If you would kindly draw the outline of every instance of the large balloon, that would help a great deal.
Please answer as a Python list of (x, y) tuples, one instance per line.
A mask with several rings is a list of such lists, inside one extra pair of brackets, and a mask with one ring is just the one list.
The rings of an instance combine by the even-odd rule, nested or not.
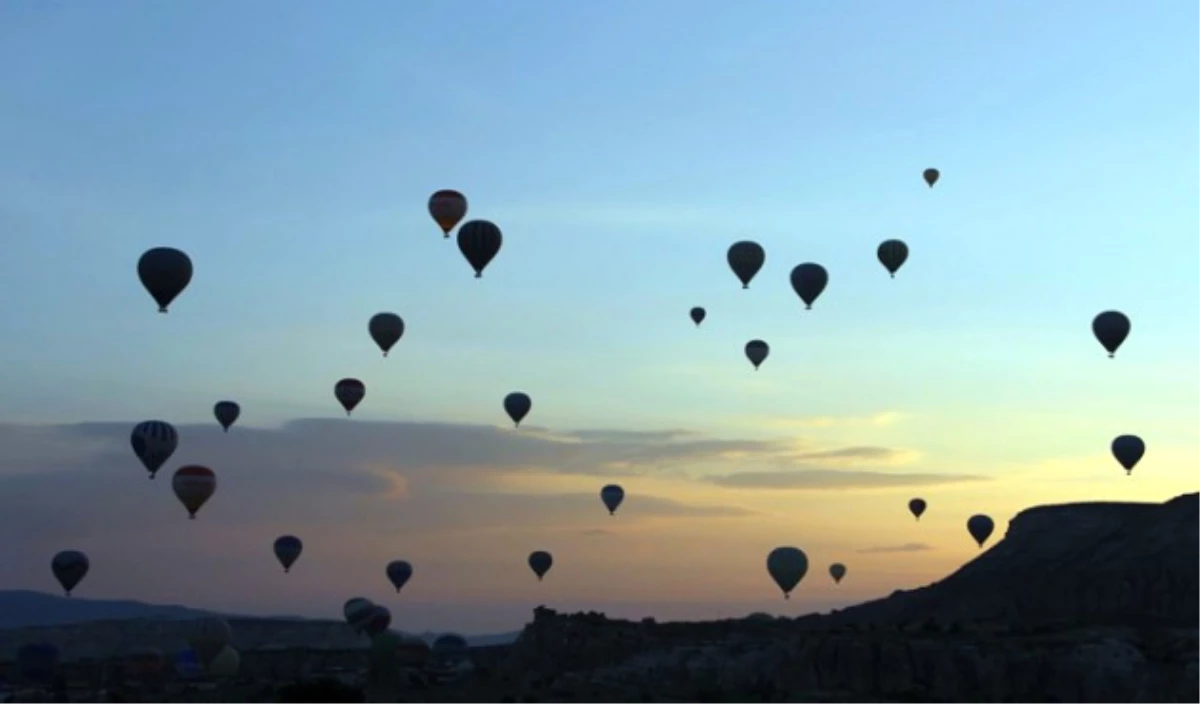
[(981, 549), (994, 530), (994, 522), (989, 516), (978, 514), (970, 517), (967, 522), (967, 528), (969, 533), (976, 541)]
[(74, 550), (65, 550), (57, 553), (53, 558), (51, 564), (52, 573), (65, 591), (66, 595), (70, 596), (71, 592), (83, 579), (89, 571), (90, 563), (88, 557), (82, 552)]
[(625, 493), (620, 485), (610, 484), (603, 487), (600, 492), (600, 496), (603, 503), (610, 513), (610, 515), (614, 515), (617, 509), (623, 501)]
[(880, 262), (888, 271), (893, 278), (895, 274), (908, 258), (909, 251), (905, 242), (897, 239), (890, 239), (881, 243), (877, 250), (877, 256)]
[(808, 561), (806, 554), (797, 547), (777, 547), (768, 554), (767, 561), (767, 571), (784, 593), (785, 599), (790, 598), (790, 593), (799, 583), (807, 573)]
[(57, 675), (60, 658), (59, 648), (51, 643), (27, 643), (19, 648), (16, 654), (17, 668), (23, 678), (32, 682), (45, 685), (51, 684)]
[(366, 620), (362, 627), (362, 631), (369, 637), (374, 637), (382, 633), (387, 630), (391, 623), (391, 615), (390, 611), (387, 607), (380, 605), (375, 605), (370, 617)]
[(448, 238), (451, 230), (465, 217), (468, 207), (467, 200), (463, 194), (455, 190), (444, 189), (434, 192), (428, 201), (428, 209), (431, 216), (443, 231), (444, 237)]
[(531, 398), (526, 394), (522, 392), (512, 392), (505, 397), (503, 401), (503, 406), (506, 412), (517, 427), (530, 411), (532, 406)]
[(350, 416), (353, 409), (362, 401), (365, 396), (365, 385), (360, 380), (352, 378), (345, 378), (340, 380), (335, 384), (334, 393), (336, 398), (345, 410), (347, 415)]
[(909, 501), (908, 506), (910, 511), (918, 521), (919, 521), (922, 514), (926, 511), (927, 505), (925, 500), (920, 498), (914, 498)]
[(139, 423), (133, 428), (130, 438), (132, 449), (149, 473), (149, 477), (153, 479), (156, 473), (171, 456), (178, 446), (178, 434), (172, 425), (163, 421), (151, 420)]
[(688, 314), (697, 327), (702, 323), (706, 316), (706, 310), (702, 307), (693, 307)]
[(399, 593), (403, 587), (411, 578), (413, 574), (413, 567), (409, 562), (402, 560), (395, 560), (388, 563), (385, 570), (388, 579), (394, 587), (396, 592)]
[(940, 173), (938, 169), (934, 168), (928, 168), (923, 171), (923, 178), (931, 189), (940, 177)]
[(460, 251), (474, 270), (476, 278), (481, 278), (483, 271), (498, 253), (501, 247), (503, 238), (501, 231), (496, 225), (489, 221), (483, 220), (473, 220), (462, 225), (458, 231), (457, 240)]
[(847, 569), (845, 565), (841, 563), (834, 563), (829, 568), (829, 573), (835, 582), (839, 584), (846, 575)]
[(214, 472), (207, 467), (196, 465), (188, 465), (177, 470), (173, 477), (172, 486), (175, 494), (188, 511), (190, 519), (195, 519), (195, 514), (209, 499), (214, 494), (217, 484)]
[(230, 645), (226, 645), (213, 657), (207, 668), (208, 673), (212, 676), (218, 678), (227, 678), (232, 677), (238, 673), (240, 666), (240, 655), (238, 651)]
[(1129, 318), (1121, 312), (1115, 311), (1105, 311), (1096, 316), (1092, 323), (1093, 334), (1107, 351), (1110, 358), (1114, 357), (1117, 350), (1129, 335), (1131, 328), (1131, 324)]
[(1146, 448), (1143, 440), (1135, 435), (1122, 435), (1115, 438), (1111, 444), (1111, 450), (1113, 455), (1129, 475), (1142, 458)]
[(546, 551), (533, 551), (528, 558), (528, 563), (530, 567), (536, 575), (539, 581), (543, 580), (544, 575), (549, 571), (553, 564), (553, 559), (551, 554)]
[(232, 631), (228, 623), (220, 618), (210, 617), (197, 620), (191, 625), (187, 640), (189, 645), (195, 653), (202, 666), (209, 667), (217, 656), (230, 642), (232, 638)]
[(167, 313), (169, 305), (189, 284), (193, 274), (192, 262), (184, 252), (173, 248), (157, 247), (146, 251), (139, 259), (137, 269), (139, 278), (146, 289), (158, 304), (160, 313)]
[(752, 364), (756, 371), (769, 355), (769, 347), (767, 343), (758, 339), (749, 341), (745, 346), (744, 351), (745, 355)]
[(303, 550), (303, 543), (299, 538), (291, 535), (285, 535), (276, 539), (273, 546), (273, 550), (276, 557), (283, 567), (286, 574), (290, 571), (290, 567), (294, 564), (301, 554)]
[(806, 305), (806, 309), (811, 309), (811, 306), (824, 290), (828, 281), (828, 274), (824, 267), (815, 263), (802, 263), (793, 269), (790, 277), (792, 286), (795, 292)]
[(226, 400), (223, 400), (216, 403), (213, 410), (214, 416), (225, 432), (234, 424), (240, 415), (240, 407), (238, 403)]
[(389, 351), (401, 338), (405, 331), (405, 323), (399, 315), (389, 312), (382, 312), (375, 315), (370, 319), (368, 327), (370, 336), (383, 352), (383, 357), (387, 356)]
[(758, 243), (751, 241), (739, 241), (732, 245), (727, 252), (727, 261), (734, 273), (743, 284), (743, 289), (748, 289), (750, 282), (761, 269), (765, 261), (765, 251)]
[(346, 621), (349, 626), (356, 631), (361, 631), (366, 624), (374, 614), (375, 604), (371, 601), (363, 597), (355, 597), (346, 601), (343, 607), (343, 614)]

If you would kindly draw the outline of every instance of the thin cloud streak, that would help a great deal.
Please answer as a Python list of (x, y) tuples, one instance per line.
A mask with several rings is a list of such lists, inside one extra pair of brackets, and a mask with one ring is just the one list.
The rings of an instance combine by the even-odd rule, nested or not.
[(920, 552), (933, 550), (932, 546), (924, 543), (914, 543), (916, 542), (890, 546), (879, 546), (860, 549), (855, 551), (860, 554), (886, 554), (897, 553)]
[(921, 486), (932, 486), (964, 482), (986, 481), (990, 478), (974, 475), (921, 473), (892, 473), (856, 470), (836, 470), (814, 469), (808, 470), (765, 472), (746, 472), (731, 474), (706, 476), (706, 480), (721, 486), (743, 489), (786, 490), (834, 490), (891, 488)]

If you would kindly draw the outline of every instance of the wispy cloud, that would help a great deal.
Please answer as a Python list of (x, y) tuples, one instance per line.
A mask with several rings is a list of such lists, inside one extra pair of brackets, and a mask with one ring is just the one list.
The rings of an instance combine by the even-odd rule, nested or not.
[(894, 553), (917, 552), (928, 551), (934, 549), (930, 545), (923, 543), (918, 543), (914, 542), (891, 546), (879, 546), (860, 549), (855, 552), (862, 554), (881, 554)]
[(725, 487), (747, 489), (839, 490), (852, 489), (872, 489), (938, 485), (963, 482), (984, 481), (989, 478), (975, 475), (928, 473), (892, 473), (875, 471), (812, 469), (806, 470), (763, 472), (743, 472), (705, 477), (708, 481)]

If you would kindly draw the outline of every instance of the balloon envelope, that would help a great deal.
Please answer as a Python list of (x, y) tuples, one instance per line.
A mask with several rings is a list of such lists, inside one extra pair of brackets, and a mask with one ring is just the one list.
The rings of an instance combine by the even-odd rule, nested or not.
[(994, 521), (988, 516), (981, 514), (970, 516), (967, 523), (968, 532), (976, 541), (981, 548), (991, 535), (994, 529)]
[(360, 380), (352, 378), (345, 378), (338, 381), (335, 385), (334, 391), (335, 397), (349, 416), (354, 408), (362, 401), (365, 396), (365, 385)]
[(208, 664), (207, 671), (211, 676), (219, 678), (226, 678), (235, 676), (238, 672), (240, 668), (240, 655), (238, 651), (230, 645), (226, 645), (216, 654)]
[(934, 168), (928, 168), (923, 171), (923, 179), (931, 189), (940, 177), (940, 173), (938, 169)]
[(216, 403), (213, 410), (215, 418), (226, 432), (232, 424), (234, 424), (240, 415), (240, 406), (236, 402), (225, 400)]
[(493, 223), (483, 220), (474, 220), (463, 224), (459, 229), (457, 237), (457, 242), (461, 253), (475, 271), (476, 278), (480, 278), (483, 271), (499, 252), (502, 245), (503, 237), (500, 229)]
[(503, 407), (515, 426), (519, 426), (520, 422), (525, 418), (530, 411), (532, 406), (531, 398), (527, 394), (520, 392), (514, 392), (507, 395), (503, 401)]
[(178, 441), (178, 434), (173, 426), (163, 421), (151, 420), (138, 423), (132, 430), (130, 440), (132, 448), (135, 454), (149, 473), (150, 478), (154, 478), (155, 474), (173, 454), (177, 447)]
[(776, 548), (770, 552), (767, 558), (767, 569), (769, 574), (783, 592), (786, 599), (790, 597), (790, 592), (796, 587), (806, 574), (808, 567), (807, 555), (799, 548), (788, 546)]
[(907, 245), (903, 241), (896, 239), (889, 239), (880, 244), (877, 250), (877, 257), (882, 264), (892, 277), (906, 261), (909, 253)]
[(1122, 435), (1115, 438), (1111, 444), (1111, 450), (1114, 457), (1126, 471), (1129, 475), (1145, 454), (1146, 447), (1144, 441), (1136, 435)]
[(765, 252), (761, 245), (752, 241), (740, 241), (732, 244), (727, 253), (727, 262), (737, 277), (742, 283), (744, 289), (748, 289), (749, 283), (761, 269), (765, 262)]
[(609, 511), (612, 516), (624, 500), (625, 492), (621, 486), (613, 484), (609, 484), (602, 488), (600, 494), (603, 503)]
[(75, 550), (64, 550), (56, 554), (53, 558), (51, 564), (52, 573), (60, 584), (68, 596), (75, 587), (79, 584), (89, 571), (90, 565), (89, 559), (83, 552)]
[(819, 264), (809, 262), (798, 265), (792, 270), (790, 279), (793, 289), (809, 309), (825, 288), (828, 282), (828, 274), (824, 267)]
[(188, 255), (179, 250), (166, 247), (158, 247), (146, 251), (138, 261), (137, 270), (140, 281), (158, 305), (160, 313), (166, 313), (170, 304), (190, 283), (193, 273), (192, 263)]
[(829, 568), (829, 572), (835, 583), (839, 583), (843, 579), (847, 572), (847, 569), (845, 565), (841, 563), (834, 563)]
[(533, 551), (528, 558), (528, 564), (540, 581), (552, 566), (553, 562), (552, 555), (546, 551)]
[(296, 561), (303, 551), (303, 543), (299, 538), (291, 535), (277, 537), (273, 546), (273, 551), (277, 559), (283, 567), (285, 573), (289, 572), (290, 568)]
[(761, 340), (752, 340), (745, 345), (744, 351), (745, 355), (752, 364), (756, 371), (769, 355), (769, 345), (765, 342)]
[(432, 194), (428, 203), (428, 209), (431, 216), (442, 230), (445, 237), (449, 238), (449, 232), (465, 217), (468, 207), (467, 200), (463, 194), (455, 190), (449, 189), (442, 189)]
[(396, 592), (400, 592), (404, 585), (411, 579), (413, 572), (413, 567), (409, 562), (402, 560), (395, 560), (387, 564), (385, 572), (388, 579), (395, 588)]
[(691, 320), (698, 326), (702, 323), (706, 316), (706, 310), (702, 307), (693, 307), (689, 313)]
[(358, 597), (347, 600), (344, 605), (343, 610), (344, 617), (347, 623), (353, 629), (357, 631), (362, 630), (374, 613), (375, 604), (368, 599), (361, 597)]
[(230, 642), (232, 637), (232, 631), (228, 623), (224, 619), (213, 617), (198, 620), (191, 625), (188, 639), (188, 643), (203, 666), (209, 667), (213, 661)]
[(919, 498), (913, 498), (908, 504), (909, 509), (916, 519), (919, 520), (921, 516), (925, 511), (927, 507), (926, 500)]
[(391, 623), (391, 615), (390, 611), (387, 607), (380, 605), (375, 605), (372, 612), (362, 625), (362, 629), (365, 634), (372, 638), (382, 633), (387, 630)]
[(173, 490), (179, 500), (189, 512), (189, 518), (194, 519), (196, 514), (215, 492), (216, 484), (215, 473), (207, 467), (196, 465), (190, 465), (179, 468), (175, 473), (172, 482)]
[(391, 348), (401, 339), (405, 331), (405, 324), (401, 317), (395, 313), (381, 312), (373, 316), (369, 321), (368, 330), (371, 337), (386, 357)]
[(1115, 353), (1127, 338), (1131, 330), (1131, 323), (1128, 317), (1118, 311), (1106, 311), (1097, 315), (1093, 320), (1092, 327), (1094, 335), (1108, 353), (1109, 358), (1115, 357)]

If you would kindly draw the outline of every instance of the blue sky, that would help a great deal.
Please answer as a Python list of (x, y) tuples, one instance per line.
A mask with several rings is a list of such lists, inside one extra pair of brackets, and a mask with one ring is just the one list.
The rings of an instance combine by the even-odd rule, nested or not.
[[(7, 255), (1, 259), (0, 422), (208, 421), (214, 400), (239, 399), (246, 427), (339, 414), (331, 388), (341, 376), (358, 376), (368, 384), (362, 419), (502, 424), (501, 398), (517, 388), (535, 399), (529, 423), (554, 428), (685, 429), (741, 437), (800, 436), (815, 443), (904, 446), (930, 473), (972, 470), (1003, 479), (1041, 462), (1094, 463), (1119, 432), (1139, 432), (1174, 463), (1143, 483), (1149, 500), (1195, 488), (1198, 335), (1197, 10), (1178, 2), (955, 3), (662, 1), (653, 3), (451, 2), (109, 2), (8, 2), (0, 15), (0, 225)], [(464, 191), (473, 217), (496, 221), (506, 235), (503, 249), (480, 281), (428, 217), (425, 200), (440, 187)], [(187, 250), (196, 276), (167, 316), (159, 316), (134, 275), (139, 253), (160, 244)], [(1109, 307), (1129, 313), (1134, 331), (1114, 362), (1090, 336), (1090, 319)], [(789, 269), (804, 260), (823, 263), (832, 281), (812, 311), (804, 311), (787, 284)], [(725, 265), (725, 249), (739, 238), (762, 242), (768, 263), (745, 292)], [(367, 319), (382, 309), (403, 315), (409, 332), (385, 361), (366, 337)], [(874, 258), (877, 243), (893, 236), (907, 240), (913, 254), (893, 281)], [(1026, 484), (997, 512), (1073, 495)], [(741, 355), (750, 338), (767, 339), (773, 354), (756, 374)], [(691, 305), (706, 305), (710, 317), (698, 331), (686, 317)], [(1127, 490), (1127, 484), (1076, 490), (1082, 499)], [(943, 173), (932, 191), (919, 175), (931, 165)]]

